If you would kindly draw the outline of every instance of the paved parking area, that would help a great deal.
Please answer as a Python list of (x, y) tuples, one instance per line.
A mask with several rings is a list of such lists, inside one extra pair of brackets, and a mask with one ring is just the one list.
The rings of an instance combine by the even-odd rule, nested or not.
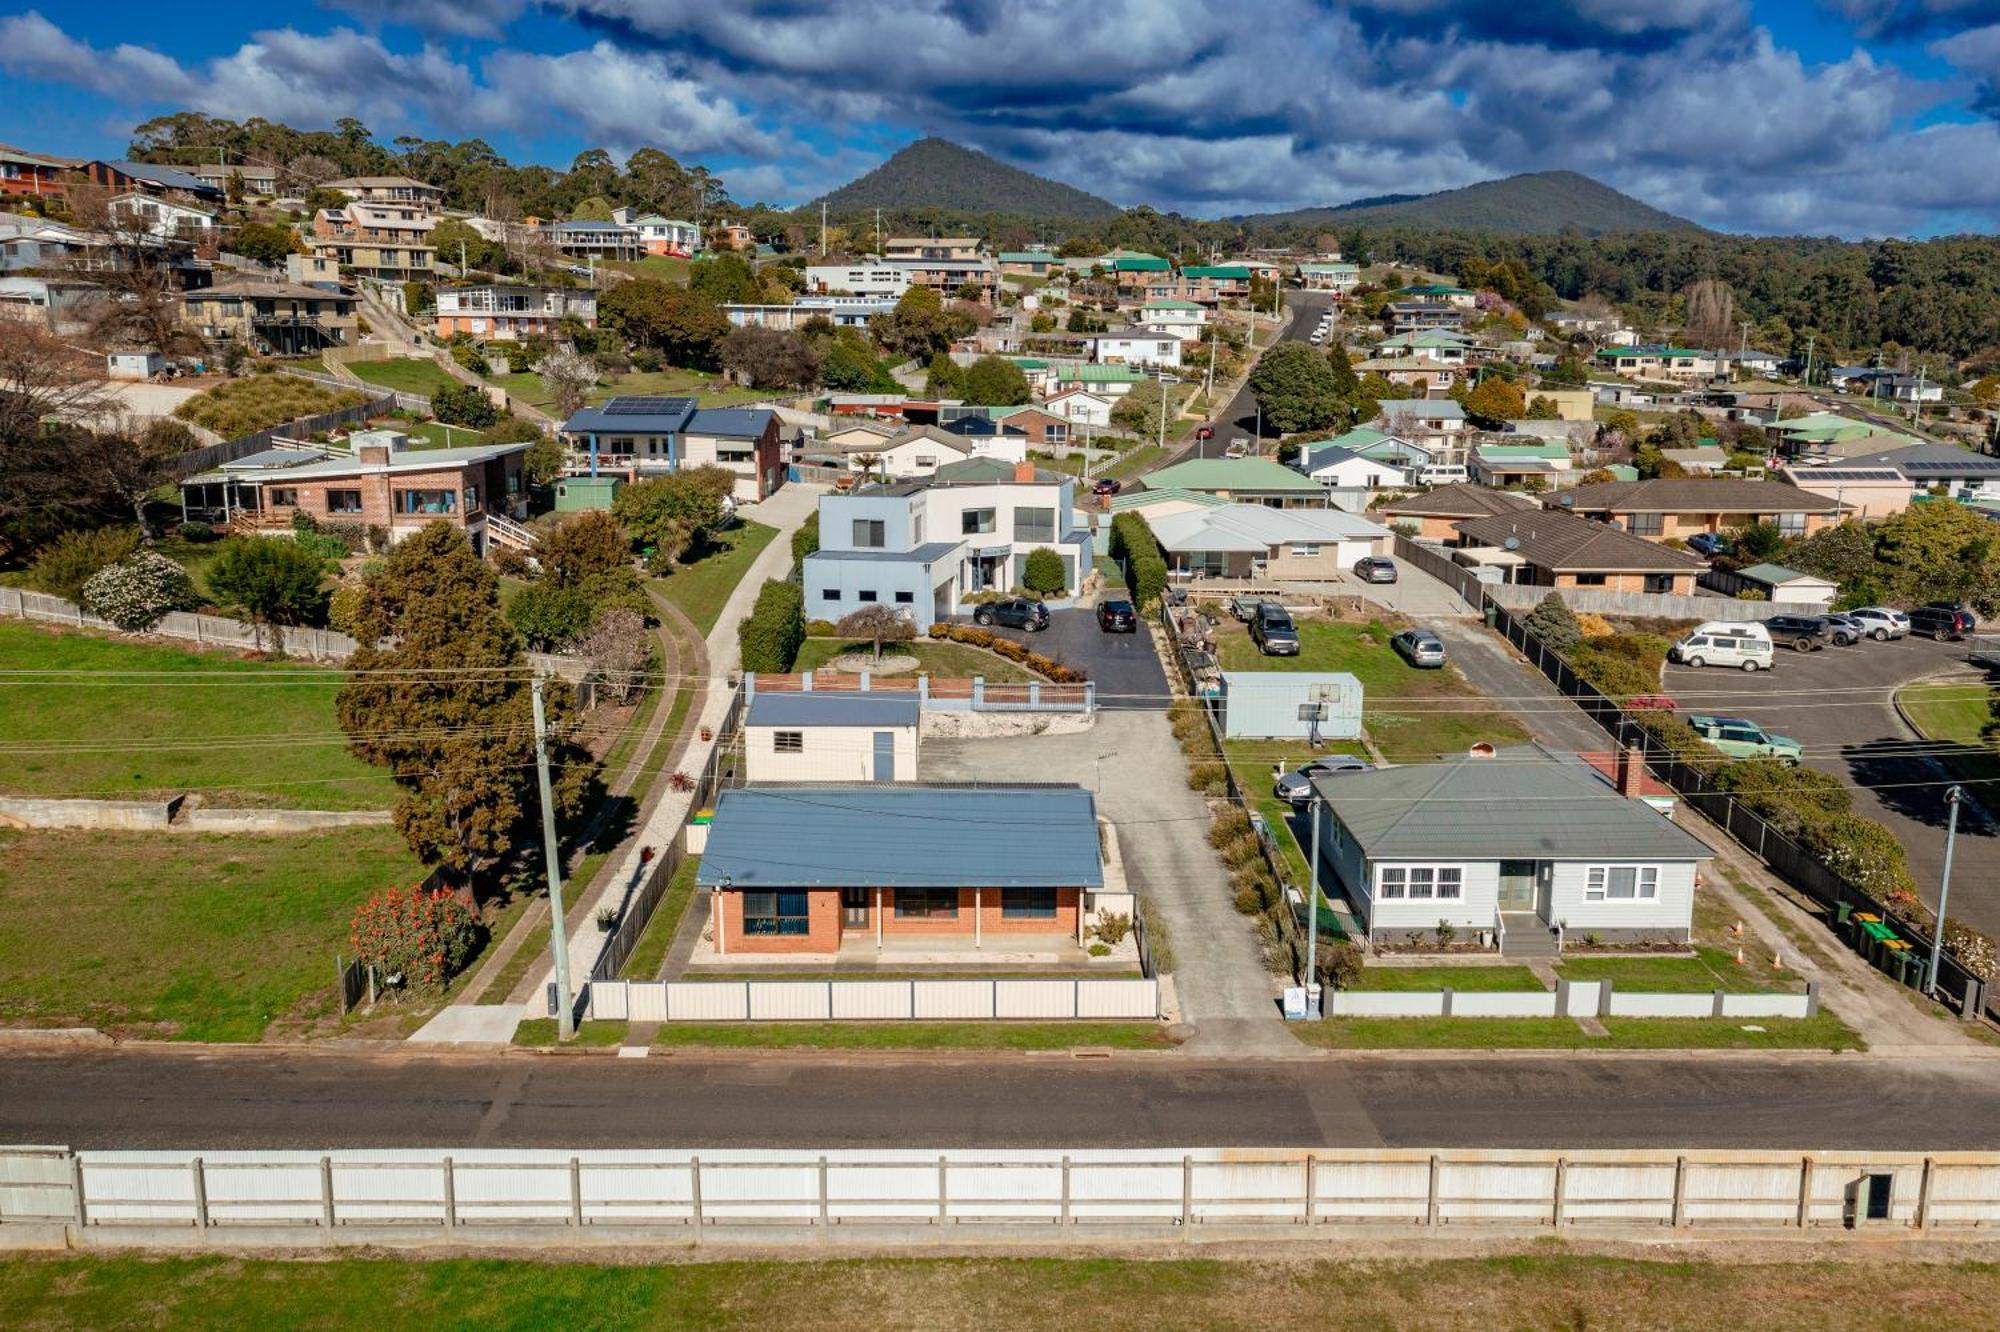
[[(1980, 679), (1965, 662), (1965, 645), (1910, 638), (1802, 654), (1780, 651), (1774, 670), (1754, 674), (1668, 665), (1663, 686), (1688, 711), (1746, 717), (1805, 746), (1807, 764), (1859, 789), (1853, 791), (1855, 811), (1883, 822), (1900, 838), (1923, 899), (1935, 906), (1942, 868), (1947, 774), (1919, 745), (1892, 705), (1895, 689), (1915, 680), (1961, 668)], [(2000, 932), (2000, 826), (1969, 801), (1961, 808), (1950, 913), (1990, 933)]]
[(1117, 711), (1139, 708), (1164, 709), (1170, 700), (1164, 669), (1152, 642), (1150, 625), (1142, 619), (1136, 633), (1110, 634), (1098, 629), (1093, 607), (1051, 611), (1049, 628), (1036, 634), (997, 626), (994, 632), (1014, 639), (1068, 666), (1084, 669), (1096, 684), (1100, 706)]

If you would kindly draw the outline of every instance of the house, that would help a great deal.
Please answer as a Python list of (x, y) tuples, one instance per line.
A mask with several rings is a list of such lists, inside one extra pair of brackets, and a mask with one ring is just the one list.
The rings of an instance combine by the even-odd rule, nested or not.
[(428, 238), (438, 219), (420, 205), (401, 203), (353, 202), (340, 209), (320, 209), (313, 218), (312, 252), (332, 259), (342, 268), (362, 276), (394, 281), (429, 279), (434, 272), (435, 252)]
[(1135, 326), (1088, 336), (1092, 361), (1101, 364), (1121, 364), (1133, 366), (1179, 368), (1182, 362), (1183, 343), (1179, 337), (1159, 333)]
[(1718, 445), (1705, 445), (1689, 448), (1661, 449), (1661, 455), (1664, 460), (1674, 463), (1691, 476), (1709, 476), (1726, 469), (1728, 454)]
[(1449, 365), (1464, 365), (1474, 345), (1472, 339), (1465, 335), (1441, 329), (1429, 329), (1404, 333), (1375, 343), (1372, 354), (1374, 358), (1417, 359)]
[(1464, 482), (1435, 488), (1425, 493), (1391, 500), (1373, 510), (1377, 515), (1401, 525), (1414, 524), (1419, 538), (1455, 544), (1461, 539), (1456, 524), (1466, 520), (1536, 510), (1535, 500), (1525, 496)]
[(1219, 304), (1222, 300), (1247, 298), (1253, 274), (1250, 266), (1240, 263), (1230, 264), (1186, 267), (1181, 272), (1181, 289), (1185, 298), (1207, 305)]
[(1463, 326), (1467, 312), (1456, 305), (1442, 301), (1416, 300), (1397, 300), (1385, 306), (1384, 317), (1391, 333), (1399, 334), (1429, 329), (1457, 329)]
[(1362, 457), (1406, 467), (1419, 467), (1434, 461), (1438, 450), (1415, 443), (1372, 427), (1362, 426), (1326, 440), (1302, 444), (1301, 448), (1316, 449), (1325, 445), (1339, 446)]
[(1560, 503), (1577, 514), (1619, 524), (1626, 531), (1658, 542), (1703, 532), (1714, 533), (1768, 522), (1789, 537), (1806, 536), (1841, 520), (1844, 510), (1839, 502), (1781, 481), (1722, 479), (1662, 479), (1582, 485), (1563, 494)]
[(1631, 534), (1618, 527), (1554, 509), (1527, 509), (1454, 523), (1462, 546), (1496, 548), (1496, 556), (1482, 556), (1482, 563), (1512, 565), (1512, 582), (1557, 588), (1602, 588), (1607, 590), (1692, 595), (1696, 578), (1708, 565), (1702, 558)]
[(1906, 477), (1914, 490), (1929, 491), (1942, 488), (1943, 492), (1954, 497), (1984, 499), (2000, 496), (2000, 457), (1976, 453), (1954, 446), (1925, 443), (1912, 445), (1848, 460), (1841, 464), (1843, 470), (1894, 467)]
[(215, 214), (207, 209), (138, 192), (133, 192), (113, 197), (108, 206), (113, 215), (143, 229), (148, 234), (159, 238), (195, 241), (216, 239), (220, 234), (220, 227)]
[(338, 264), (331, 256), (293, 253), (285, 256), (285, 279), (295, 284), (330, 290), (342, 289)]
[(530, 445), (525, 442), (430, 449), (412, 447), (410, 438), (393, 430), (369, 430), (350, 436), (351, 455), (334, 455), (318, 449), (272, 448), (180, 481), (183, 516), (262, 531), (289, 533), (298, 513), (322, 523), (344, 523), (384, 528), (394, 542), (432, 522), (445, 521), (465, 531), (477, 551), (486, 551), (492, 531), (512, 532), (508, 519), (526, 516), (523, 458)]
[(885, 260), (896, 261), (974, 260), (981, 257), (981, 240), (976, 237), (892, 237), (883, 242), (882, 253)]
[(810, 689), (802, 692), (753, 691), (743, 720), (743, 750), (746, 780), (754, 786), (778, 782), (876, 782), (915, 781), (918, 775), (921, 705), (917, 692), (876, 690), (855, 692)]
[(1247, 457), (1236, 459), (1193, 459), (1146, 474), (1143, 483), (1147, 489), (1179, 489), (1201, 492), (1236, 501), (1243, 501), (1275, 507), (1324, 507), (1329, 503), (1322, 485), (1267, 457)]
[(691, 397), (658, 398), (618, 396), (598, 406), (581, 409), (564, 422), (560, 432), (569, 450), (568, 468), (594, 477), (606, 470), (624, 472), (629, 480), (707, 465), (718, 465), (736, 474), (735, 498), (751, 503), (766, 498), (784, 483), (784, 468), (780, 457), (778, 416), (766, 408), (704, 409)]
[(1075, 426), (1085, 426), (1095, 429), (1107, 429), (1111, 423), (1112, 402), (1109, 398), (1078, 388), (1054, 394), (1045, 401), (1044, 408), (1048, 413), (1060, 416)]
[(863, 425), (843, 428), (820, 437), (820, 451), (834, 453), (851, 473), (884, 479), (930, 476), (941, 466), (971, 457), (974, 443), (935, 426), (914, 426), (899, 430)]
[(1070, 419), (1065, 416), (1030, 405), (988, 409), (988, 415), (995, 424), (1010, 432), (1019, 432), (1028, 447), (1041, 449), (1068, 444), (1080, 434)]
[(64, 336), (70, 336), (85, 331), (90, 306), (105, 298), (105, 289), (93, 282), (56, 277), (8, 274), (0, 276), (0, 318), (32, 322)]
[(1262, 581), (1339, 582), (1341, 572), (1368, 555), (1387, 553), (1392, 539), (1388, 529), (1365, 518), (1333, 508), (1277, 509), (1254, 503), (1234, 503), (1170, 514), (1140, 510), (1165, 554), (1171, 574)]
[(1594, 314), (1576, 310), (1556, 311), (1547, 316), (1546, 321), (1560, 335), (1569, 336), (1613, 333), (1621, 328), (1621, 323), (1616, 315), (1608, 313)]
[(968, 939), (979, 947), (990, 932), (1016, 950), (1038, 941), (1076, 940), (1099, 911), (1130, 914), (1133, 899), (1126, 893), (1107, 894), (1094, 796), (1078, 786), (955, 787), (874, 783), (752, 786), (720, 792), (695, 883), (709, 895), (717, 954), (807, 954), (834, 957), (847, 950), (869, 953), (910, 937)]
[(870, 297), (835, 295), (798, 296), (790, 304), (724, 304), (719, 308), (732, 325), (764, 327), (785, 331), (798, 331), (815, 318), (824, 318), (837, 327), (865, 327), (872, 316), (894, 312), (895, 301)]
[(908, 290), (911, 280), (910, 270), (905, 267), (876, 263), (849, 265), (810, 265), (804, 271), (805, 289), (809, 293), (846, 295), (896, 301)]
[[(998, 303), (999, 270), (991, 259), (974, 256), (959, 258), (946, 257), (889, 261), (890, 265), (906, 273), (908, 284), (929, 288), (947, 301), (966, 297), (990, 306)], [(967, 297), (964, 289), (969, 287), (976, 290)]]
[(1827, 497), (1842, 505), (1848, 517), (1868, 520), (1884, 518), (1901, 512), (1911, 504), (1915, 488), (1909, 478), (1896, 466), (1858, 466), (1851, 462), (1830, 462), (1817, 465), (1788, 464), (1778, 469), (1777, 475), (1783, 480), (1804, 490)]
[(1610, 781), (1584, 759), (1534, 746), (1476, 748), (1470, 756), (1319, 778), (1312, 784), (1322, 803), (1320, 875), (1323, 888), (1343, 891), (1372, 942), (1448, 925), (1465, 941), (1482, 940), (1505, 955), (1513, 942), (1532, 943), (1543, 953), (1550, 934), (1595, 937), (1615, 943), (1688, 942), (1697, 876), (1712, 850), (1640, 799), (1643, 764), (1630, 755)]
[(612, 219), (615, 223), (631, 227), (637, 232), (642, 247), (647, 254), (687, 258), (700, 250), (702, 237), (700, 225), (684, 220), (666, 218), (656, 213), (644, 213), (628, 207), (613, 209)]
[(136, 191), (154, 195), (173, 193), (186, 195), (203, 202), (222, 203), (226, 197), (222, 188), (184, 170), (152, 163), (92, 160), (78, 165), (75, 169), (93, 183), (115, 195)]
[(1107, 269), (1119, 288), (1142, 287), (1151, 282), (1165, 278), (1171, 278), (1173, 267), (1169, 260), (1140, 252), (1118, 253), (1111, 257)]
[(1301, 287), (1308, 290), (1328, 290), (1343, 296), (1353, 291), (1360, 284), (1360, 269), (1358, 264), (1333, 262), (1303, 262), (1298, 265), (1298, 276)]
[(998, 257), (999, 272), (1007, 276), (1047, 277), (1062, 264), (1055, 255), (1042, 251), (1012, 251), (1001, 253)]
[(1353, 367), (1357, 375), (1375, 374), (1392, 384), (1416, 390), (1420, 396), (1445, 396), (1450, 389), (1470, 375), (1464, 367), (1441, 361), (1417, 357), (1378, 358), (1357, 362)]
[(1055, 551), (1065, 567), (1065, 595), (1074, 595), (1093, 567), (1090, 535), (1075, 508), (1075, 478), (1028, 464), (976, 457), (939, 465), (929, 476), (861, 486), (849, 492), (823, 495), (819, 503), (821, 547), (802, 564), (807, 617), (835, 621), (863, 606), (880, 603), (905, 608), (919, 630), (957, 614), (962, 597), (979, 591), (1006, 591), (1022, 583), (1029, 553), (1044, 547)]
[(1593, 422), (1594, 394), (1587, 388), (1564, 388), (1544, 384), (1529, 389), (1526, 395), (1530, 405), (1538, 398), (1546, 399), (1555, 410), (1559, 420), (1566, 422)]
[(736, 252), (754, 250), (756, 243), (753, 232), (747, 224), (725, 221), (710, 229), (707, 238), (710, 250), (716, 252)]
[(1429, 283), (1403, 286), (1389, 294), (1401, 300), (1435, 302), (1465, 311), (1475, 310), (1477, 306), (1477, 294), (1469, 289), (1445, 283)]
[(444, 189), (404, 176), (391, 175), (350, 177), (327, 182), (324, 188), (346, 194), (351, 200), (380, 204), (411, 205), (427, 212), (443, 209)]
[(1763, 593), (1766, 601), (1811, 605), (1822, 610), (1830, 608), (1840, 589), (1837, 582), (1769, 563), (1758, 563), (1735, 571), (1735, 575), (1742, 583)]
[(318, 351), (329, 346), (352, 346), (358, 341), (357, 296), (350, 292), (264, 279), (244, 277), (223, 280), (213, 285), (181, 293), (182, 322), (210, 340), (232, 339), (252, 347), (267, 346), (280, 355), (295, 355)]
[(1136, 385), (1154, 377), (1130, 365), (1097, 363), (1051, 362), (1048, 369), (1048, 383), (1054, 393), (1082, 389), (1100, 397), (1114, 399), (1122, 397)]
[(562, 253), (573, 258), (599, 260), (636, 260), (645, 253), (638, 231), (634, 228), (607, 221), (562, 221), (545, 224), (540, 228), (541, 234)]
[(1302, 446), (1295, 465), (1300, 472), (1330, 489), (1357, 489), (1367, 491), (1404, 487), (1410, 484), (1409, 471), (1391, 463), (1367, 457), (1335, 443)]
[(1480, 445), (1473, 450), (1470, 471), (1475, 480), (1492, 487), (1539, 482), (1545, 485), (1560, 485), (1574, 466), (1567, 444), (1546, 442), (1537, 444), (1507, 445)]
[(0, 144), (0, 198), (19, 196), (38, 198), (63, 198), (66, 194), (65, 177), (74, 164), (71, 160), (34, 153), (5, 144)]
[(468, 286), (447, 286), (436, 289), (435, 334), (444, 340), (463, 332), (477, 339), (510, 341), (539, 336), (554, 339), (560, 334), (564, 320), (574, 320), (591, 329), (596, 326), (596, 291), (585, 288), (507, 284), (487, 284)]
[(1198, 341), (1204, 336), (1209, 316), (1209, 310), (1197, 302), (1167, 299), (1145, 301), (1134, 316), (1133, 323), (1137, 329), (1190, 341)]
[(1713, 353), (1671, 346), (1650, 344), (1646, 345), (1600, 347), (1593, 358), (1600, 368), (1634, 379), (1666, 380), (1684, 383), (1711, 379), (1722, 373), (1722, 365)]
[(1456, 448), (1468, 425), (1463, 405), (1448, 399), (1399, 399), (1380, 401), (1377, 419), (1385, 431), (1418, 443), (1442, 446), (1448, 451)]
[(232, 178), (240, 180), (244, 192), (248, 195), (271, 197), (278, 195), (281, 185), (281, 172), (277, 166), (246, 161), (237, 163), (218, 163), (208, 162), (191, 165), (187, 168), (188, 172), (226, 194)]

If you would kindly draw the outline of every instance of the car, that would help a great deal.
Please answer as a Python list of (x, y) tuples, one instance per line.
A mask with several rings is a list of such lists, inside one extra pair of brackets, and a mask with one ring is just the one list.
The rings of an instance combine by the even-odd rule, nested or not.
[(1911, 625), (1909, 615), (1889, 607), (1862, 607), (1846, 614), (1863, 625), (1868, 636), (1879, 642), (1902, 638), (1910, 632)]
[(1273, 792), (1276, 797), (1286, 801), (1296, 809), (1303, 810), (1311, 804), (1313, 793), (1311, 782), (1314, 777), (1373, 771), (1372, 765), (1363, 759), (1349, 755), (1332, 755), (1312, 760), (1294, 771), (1275, 778)]
[(1708, 557), (1732, 553), (1734, 548), (1733, 543), (1718, 533), (1696, 533), (1687, 539), (1687, 544), (1691, 550)]
[(1710, 746), (1731, 757), (1740, 758), (1774, 758), (1796, 767), (1802, 758), (1803, 746), (1792, 738), (1768, 732), (1756, 723), (1747, 719), (1696, 714), (1691, 714), (1684, 719)]
[(1862, 621), (1850, 615), (1842, 613), (1827, 613), (1821, 617), (1827, 626), (1827, 632), (1833, 643), (1842, 646), (1856, 645), (1868, 635), (1868, 628)]
[(1113, 633), (1135, 633), (1137, 628), (1137, 613), (1134, 604), (1128, 600), (1100, 601), (1096, 608), (1097, 622), (1101, 631)]
[(1212, 426), (1203, 425), (1197, 429), (1195, 437), (1199, 440), (1208, 440), (1214, 437), (1215, 432)]
[(1233, 618), (1247, 626), (1256, 618), (1259, 609), (1263, 604), (1263, 598), (1252, 596), (1238, 596), (1230, 599), (1228, 604)]
[(1280, 604), (1263, 601), (1249, 625), (1250, 636), (1265, 656), (1297, 656), (1301, 649), (1300, 639), (1292, 619)]
[(1926, 634), (1940, 642), (1958, 640), (1975, 631), (1978, 623), (1972, 613), (1960, 603), (1930, 603), (1910, 611), (1908, 618), (1911, 632)]
[(1674, 643), (1668, 653), (1670, 660), (1695, 668), (1711, 665), (1737, 667), (1747, 672), (1771, 669), (1774, 661), (1774, 648), (1772, 636), (1763, 624), (1735, 622), (1707, 622)]
[(974, 624), (989, 627), (997, 625), (1039, 632), (1048, 628), (1049, 614), (1046, 604), (1038, 599), (1014, 597), (999, 600), (979, 606), (973, 613)]
[(1224, 456), (1233, 459), (1246, 457), (1250, 450), (1250, 440), (1246, 437), (1238, 437), (1231, 440), (1224, 450)]
[(1122, 489), (1122, 481), (1115, 478), (1101, 478), (1093, 483), (1092, 490), (1094, 494), (1101, 496), (1108, 496), (1117, 495)]
[(1395, 584), (1398, 580), (1398, 571), (1394, 561), (1387, 557), (1379, 556), (1367, 556), (1358, 561), (1354, 567), (1354, 573), (1365, 582), (1371, 584)]
[(1390, 639), (1392, 648), (1412, 666), (1427, 669), (1441, 668), (1446, 662), (1446, 650), (1443, 641), (1434, 633), (1428, 630), (1412, 628), (1399, 632)]
[(1780, 615), (1771, 617), (1762, 622), (1774, 645), (1782, 647), (1787, 646), (1798, 652), (1820, 651), (1824, 648), (1829, 638), (1827, 626), (1824, 620), (1818, 617)]

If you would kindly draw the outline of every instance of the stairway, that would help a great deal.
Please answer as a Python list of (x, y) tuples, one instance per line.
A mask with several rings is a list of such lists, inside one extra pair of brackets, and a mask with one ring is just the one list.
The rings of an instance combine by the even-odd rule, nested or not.
[(1552, 959), (1559, 956), (1556, 935), (1550, 927), (1532, 912), (1504, 912), (1501, 917), (1504, 928), (1500, 951), (1502, 958), (1526, 960), (1531, 959)]
[(489, 542), (495, 545), (505, 546), (523, 553), (531, 552), (536, 542), (534, 534), (516, 522), (496, 512), (488, 512), (486, 519), (486, 530)]

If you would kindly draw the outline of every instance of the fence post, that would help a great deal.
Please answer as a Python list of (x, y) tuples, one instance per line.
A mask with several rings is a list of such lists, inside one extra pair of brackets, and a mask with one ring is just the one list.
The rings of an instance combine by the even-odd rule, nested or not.
[(324, 1228), (330, 1231), (336, 1225), (335, 1210), (335, 1200), (331, 1157), (323, 1155), (320, 1159), (322, 1222)]
[(818, 1159), (818, 1224), (823, 1228), (829, 1226), (829, 1165), (827, 1156), (821, 1155)]
[(1671, 1224), (1674, 1229), (1683, 1228), (1687, 1224), (1686, 1201), (1687, 1157), (1683, 1155), (1676, 1158), (1672, 1201)]
[(1191, 1226), (1193, 1215), (1193, 1163), (1191, 1155), (1184, 1155), (1182, 1163), (1182, 1203), (1180, 1224), (1185, 1228)]
[(1564, 1212), (1567, 1178), (1567, 1157), (1558, 1157), (1555, 1164), (1554, 1177), (1552, 1219), (1552, 1228), (1559, 1229), (1564, 1225)]
[(1305, 1159), (1305, 1178), (1304, 1221), (1310, 1227), (1315, 1221), (1317, 1182), (1316, 1174), (1317, 1156), (1310, 1154)]
[(72, 1154), (70, 1158), (70, 1181), (73, 1197), (73, 1223), (80, 1230), (88, 1225), (88, 1214), (85, 1191), (84, 1167), (80, 1155)]
[(573, 1156), (569, 1160), (570, 1226), (581, 1227), (583, 1219), (580, 1158)]
[(1814, 1162), (1810, 1154), (1802, 1157), (1797, 1205), (1796, 1224), (1799, 1229), (1808, 1227), (1814, 1171)]
[(1073, 1226), (1072, 1196), (1071, 1157), (1066, 1154), (1061, 1157), (1060, 1194), (1060, 1224), (1065, 1227)]
[(444, 1224), (448, 1232), (455, 1230), (457, 1225), (457, 1209), (455, 1193), (455, 1171), (453, 1158), (447, 1155), (442, 1161), (444, 1200)]
[(698, 1236), (705, 1223), (705, 1212), (702, 1187), (701, 1163), (698, 1154), (690, 1157), (690, 1175), (692, 1214), (693, 1223)]
[(1440, 1159), (1435, 1154), (1430, 1157), (1428, 1182), (1426, 1224), (1435, 1228), (1439, 1219), (1439, 1203)]
[(941, 1154), (938, 1158), (938, 1172), (937, 1189), (938, 1199), (937, 1224), (942, 1225), (948, 1220), (948, 1157)]
[(1931, 1204), (1936, 1163), (1934, 1157), (1926, 1156), (1923, 1161), (1915, 1220), (1916, 1227), (1920, 1230), (1928, 1230), (1931, 1225)]
[(190, 1163), (195, 1210), (195, 1223), (198, 1228), (205, 1231), (210, 1225), (204, 1161), (200, 1156), (195, 1156)]

